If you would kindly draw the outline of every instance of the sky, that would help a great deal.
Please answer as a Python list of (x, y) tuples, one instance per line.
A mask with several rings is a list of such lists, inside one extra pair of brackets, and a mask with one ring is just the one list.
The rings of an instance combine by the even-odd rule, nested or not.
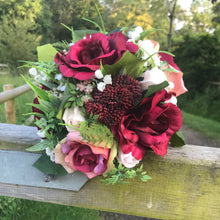
[(178, 0), (177, 4), (180, 5), (182, 5), (180, 6), (184, 9), (189, 9), (190, 6), (192, 2), (192, 0)]

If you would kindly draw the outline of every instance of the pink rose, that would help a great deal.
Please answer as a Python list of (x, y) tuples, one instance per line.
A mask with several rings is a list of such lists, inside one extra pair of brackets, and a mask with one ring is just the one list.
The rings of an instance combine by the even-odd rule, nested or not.
[(148, 97), (143, 100), (141, 104), (134, 108), (123, 117), (119, 125), (112, 127), (112, 130), (114, 134), (119, 141), (122, 150), (125, 155), (131, 152), (134, 157), (138, 160), (142, 159), (144, 155), (146, 147), (152, 148), (156, 154), (163, 156), (166, 154), (169, 141), (172, 135), (181, 128), (182, 122), (181, 113), (179, 109), (175, 104), (169, 103), (163, 104), (166, 100), (170, 98), (170, 94), (167, 93), (166, 90), (158, 91), (153, 97)]
[(161, 62), (162, 61), (166, 61), (168, 65), (168, 68), (172, 67), (173, 68), (178, 72), (175, 72), (165, 71), (165, 75), (167, 76), (167, 80), (170, 82), (172, 82), (174, 86), (173, 88), (168, 91), (173, 92), (178, 96), (188, 91), (185, 87), (184, 84), (183, 78), (183, 74), (179, 68), (174, 62), (173, 60), (173, 56), (170, 55), (165, 53), (159, 53)]
[[(110, 166), (112, 166), (114, 157), (116, 156), (117, 151), (116, 153), (115, 149), (111, 150), (107, 148), (93, 146), (85, 141), (81, 141), (80, 133), (75, 131), (68, 134), (66, 138), (61, 141), (54, 149), (55, 157), (55, 162), (62, 165), (66, 169), (69, 174), (77, 170), (82, 172), (88, 176), (88, 178), (92, 178), (98, 175), (101, 175), (107, 171)], [(112, 152), (110, 155), (110, 150)]]
[(95, 33), (91, 35), (86, 35), (86, 38), (80, 40), (70, 47), (69, 53), (63, 54), (57, 53), (54, 60), (56, 64), (58, 64), (60, 72), (66, 77), (73, 77), (80, 80), (87, 80), (91, 78), (94, 74), (96, 70), (100, 69), (100, 61), (102, 61), (102, 65), (108, 64), (112, 64), (119, 60), (126, 50), (128, 50), (132, 53), (137, 52), (138, 46), (131, 42), (127, 42), (127, 38), (120, 32), (116, 32), (107, 36), (101, 33)]

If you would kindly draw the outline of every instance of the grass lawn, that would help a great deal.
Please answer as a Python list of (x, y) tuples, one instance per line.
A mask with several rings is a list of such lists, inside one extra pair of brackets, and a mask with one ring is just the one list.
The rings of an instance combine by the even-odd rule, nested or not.
[(183, 123), (184, 124), (200, 133), (201, 134), (209, 138), (218, 141), (220, 144), (220, 123), (209, 119), (194, 115), (187, 113), (182, 111), (182, 115)]
[(7, 197), (0, 197), (0, 219), (3, 220), (102, 220), (98, 212), (100, 211), (87, 209), (61, 205), (41, 202), (31, 201), (22, 199), (18, 199)]

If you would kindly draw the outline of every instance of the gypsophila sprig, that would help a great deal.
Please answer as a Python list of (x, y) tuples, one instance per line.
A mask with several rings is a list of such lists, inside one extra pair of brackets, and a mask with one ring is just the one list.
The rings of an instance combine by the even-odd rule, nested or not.
[(177, 97), (187, 91), (184, 85), (182, 72), (174, 62), (172, 54), (160, 50), (159, 43), (151, 39), (147, 38), (152, 31), (159, 31), (159, 29), (144, 30), (138, 26), (120, 28), (107, 33), (98, 9), (101, 25), (86, 18), (85, 20), (93, 23), (100, 30), (74, 30), (70, 27), (63, 25), (72, 34), (72, 41), (68, 42), (64, 40), (53, 45), (49, 44), (38, 47), (38, 62), (25, 62), (24, 66), (31, 68), (29, 72), (33, 80), (24, 78), (36, 94), (32, 108), (41, 142), (29, 148), (28, 151), (45, 151), (34, 166), (46, 174), (56, 175), (79, 171), (83, 173), (90, 179), (100, 175), (106, 177), (103, 182), (107, 184), (126, 183), (135, 178), (145, 182), (151, 178), (143, 168), (143, 160), (147, 149), (151, 149), (157, 155), (164, 156), (167, 152), (169, 142), (175, 146), (185, 145), (184, 138), (180, 131), (182, 120), (181, 112), (177, 105)]

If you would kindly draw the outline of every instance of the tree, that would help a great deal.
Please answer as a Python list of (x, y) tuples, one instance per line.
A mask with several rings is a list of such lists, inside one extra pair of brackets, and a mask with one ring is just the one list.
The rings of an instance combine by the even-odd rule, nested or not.
[(125, 0), (106, 0), (102, 2), (105, 7), (105, 10), (103, 14), (103, 16), (104, 22), (108, 31), (110, 31), (119, 28), (126, 27), (130, 27), (133, 25), (142, 26), (144, 30), (151, 28), (152, 26), (152, 19), (149, 15), (147, 11), (149, 9), (149, 5), (147, 1), (145, 0), (138, 0), (140, 1), (132, 0), (129, 1)]
[(83, 29), (96, 29), (96, 26), (89, 22), (82, 19), (83, 17), (94, 21), (99, 22), (99, 18), (94, 3), (96, 3), (100, 10), (101, 12), (103, 7), (102, 7), (98, 0), (85, 0), (77, 1), (67, 0), (63, 1), (57, 0), (42, 0), (43, 4), (48, 7), (48, 11), (51, 15), (51, 27), (52, 35), (50, 39), (51, 43), (52, 42), (63, 40), (70, 40), (71, 38), (71, 33), (65, 28), (60, 24), (62, 23), (69, 27), (73, 27), (74, 30)]
[(175, 14), (175, 11), (177, 3), (177, 0), (167, 0), (166, 4), (167, 2), (168, 15), (170, 22), (169, 28), (168, 39), (168, 47), (167, 47), (168, 49), (166, 50), (170, 51), (171, 49), (172, 32), (173, 27), (173, 23), (175, 16), (174, 18)]

